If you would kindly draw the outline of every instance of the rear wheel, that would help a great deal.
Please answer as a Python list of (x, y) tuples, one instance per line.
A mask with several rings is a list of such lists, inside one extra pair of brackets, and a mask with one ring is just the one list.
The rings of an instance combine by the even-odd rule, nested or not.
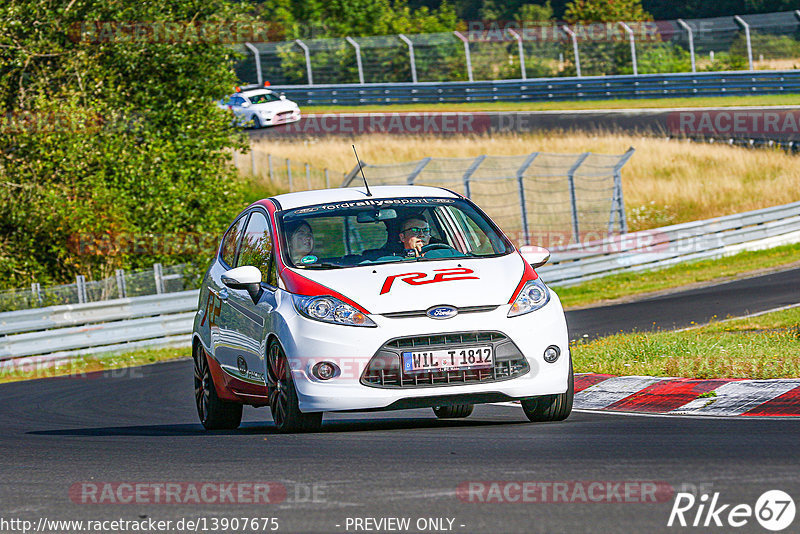
[(539, 396), (521, 401), (522, 407), (525, 414), (531, 422), (540, 422), (561, 421), (566, 419), (570, 414), (572, 409), (574, 396), (574, 380), (572, 363), (570, 358), (568, 385), (567, 392), (560, 394)]
[(437, 418), (443, 419), (462, 418), (468, 417), (473, 411), (475, 405), (467, 404), (457, 404), (459, 405), (441, 406), (436, 406), (432, 408)]
[(312, 432), (320, 429), (323, 416), (322, 412), (308, 413), (303, 413), (299, 410), (297, 393), (287, 359), (278, 341), (273, 341), (270, 345), (268, 351), (268, 379), (269, 403), (273, 420), (281, 433)]
[(238, 403), (226, 401), (218, 398), (204, 348), (197, 343), (193, 352), (195, 397), (197, 410), (200, 421), (207, 430), (237, 429), (241, 422), (243, 405)]

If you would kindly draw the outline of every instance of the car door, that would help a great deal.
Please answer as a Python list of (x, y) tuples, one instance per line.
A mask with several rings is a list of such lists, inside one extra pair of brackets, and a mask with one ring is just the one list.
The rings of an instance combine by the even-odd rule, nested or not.
[(208, 279), (208, 288), (209, 292), (207, 305), (210, 324), (210, 332), (212, 352), (215, 360), (221, 365), (230, 366), (235, 364), (237, 351), (232, 333), (236, 332), (235, 322), (238, 317), (231, 311), (228, 301), (231, 290), (220, 281), (222, 274), (236, 265), (237, 255), (245, 228), (249, 213), (245, 213), (236, 219), (224, 236), (219, 254), (210, 272)]
[(276, 288), (273, 274), (273, 243), (268, 214), (260, 208), (256, 208), (251, 213), (244, 232), (238, 254), (236, 267), (255, 266), (262, 272), (261, 292), (255, 301), (247, 290), (230, 290), (228, 297), (228, 304), (236, 318), (230, 322), (232, 328), (236, 328), (235, 337), (238, 350), (236, 357), (237, 366), (234, 373), (238, 372), (238, 378), (250, 384), (261, 386), (266, 386), (264, 380), (266, 369), (265, 325), (270, 324), (270, 315), (276, 308), (275, 292)]

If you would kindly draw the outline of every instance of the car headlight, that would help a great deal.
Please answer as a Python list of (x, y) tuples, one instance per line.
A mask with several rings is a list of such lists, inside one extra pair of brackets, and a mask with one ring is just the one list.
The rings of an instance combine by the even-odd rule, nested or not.
[(353, 326), (372, 327), (378, 326), (366, 315), (352, 306), (330, 296), (322, 296), (310, 297), (292, 294), (292, 297), (295, 308), (301, 315), (314, 320), (330, 323)]
[(550, 294), (548, 289), (541, 279), (537, 278), (526, 283), (513, 303), (508, 313), (508, 317), (512, 317), (521, 315), (532, 312), (541, 308), (549, 302), (550, 298)]
[(262, 117), (267, 118), (269, 118), (273, 115), (273, 111), (262, 111), (261, 113)]

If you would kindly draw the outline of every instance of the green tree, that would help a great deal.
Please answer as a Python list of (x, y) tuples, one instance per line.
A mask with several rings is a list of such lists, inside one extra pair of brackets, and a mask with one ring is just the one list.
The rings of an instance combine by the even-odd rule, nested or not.
[[(91, 0), (9, 0), (0, 6), (0, 103), (4, 112), (0, 136), (0, 286), (22, 286), (34, 281), (55, 283), (73, 280), (75, 275), (106, 276), (118, 267), (137, 268), (158, 261), (173, 263), (180, 261), (207, 262), (211, 240), (242, 205), (242, 186), (230, 164), (230, 150), (246, 148), (244, 137), (232, 127), (230, 117), (213, 103), (234, 86), (231, 48), (217, 39), (224, 34), (212, 31), (212, 21), (246, 21), (228, 0), (211, 0), (201, 3), (185, 0), (165, 0), (156, 4), (130, 0), (102, 3)], [(193, 25), (176, 25), (183, 30), (168, 35), (158, 23), (193, 21)]]

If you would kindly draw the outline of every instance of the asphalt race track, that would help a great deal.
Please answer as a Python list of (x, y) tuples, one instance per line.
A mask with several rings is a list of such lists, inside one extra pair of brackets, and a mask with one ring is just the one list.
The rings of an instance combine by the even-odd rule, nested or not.
[[(0, 384), (1, 519), (87, 519), (170, 520), (206, 518), (208, 528), (211, 519), (277, 517), (280, 532), (372, 532), (354, 527), (354, 519), (411, 518), (411, 532), (668, 532), (701, 530), (666, 526), (677, 490), (686, 489), (719, 494), (719, 503), (753, 505), (765, 490), (780, 489), (800, 499), (800, 419), (654, 417), (576, 412), (564, 423), (529, 424), (517, 406), (480, 405), (468, 420), (439, 422), (429, 409), (371, 414), (330, 414), (321, 433), (300, 435), (277, 435), (271, 423), (268, 409), (245, 408), (245, 422), (239, 431), (206, 433), (198, 423), (192, 397), (192, 364), (186, 360), (86, 376)], [(800, 271), (795, 270), (620, 306), (570, 313), (572, 336), (651, 326), (654, 319), (663, 328), (718, 316), (797, 303)], [(119, 483), (155, 485), (174, 482), (273, 482), (280, 502), (253, 504), (208, 503), (152, 504), (145, 498), (121, 504), (97, 491), (104, 504), (88, 504), (81, 491), (87, 487), (119, 487)], [(489, 487), (493, 481), (508, 489), (515, 482), (588, 484), (599, 481), (611, 502), (583, 502), (571, 492), (570, 502), (470, 502), (470, 494), (457, 491), (471, 482)], [(654, 502), (618, 502), (620, 482), (658, 483), (670, 490)], [(445, 528), (417, 529), (416, 521), (443, 517)], [(752, 517), (739, 532), (765, 532)], [(696, 507), (685, 517), (693, 521)]]

